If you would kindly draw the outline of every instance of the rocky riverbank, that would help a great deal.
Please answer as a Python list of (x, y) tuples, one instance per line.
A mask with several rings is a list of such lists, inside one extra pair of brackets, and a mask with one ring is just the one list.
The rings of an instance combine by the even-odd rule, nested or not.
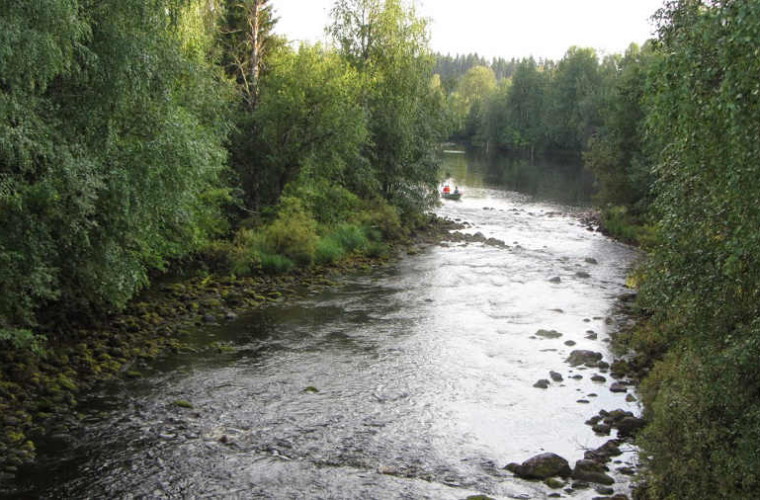
[[(627, 410), (602, 410), (585, 422), (598, 436), (610, 436), (614, 431), (616, 436), (596, 449), (586, 451), (583, 458), (572, 467), (565, 458), (550, 452), (537, 455), (521, 463), (510, 463), (504, 468), (522, 479), (542, 481), (551, 489), (562, 490), (567, 494), (591, 488), (601, 495), (599, 500), (628, 500), (629, 496), (614, 490), (615, 480), (610, 473), (613, 468), (618, 474), (637, 476), (639, 471), (616, 460), (621, 453), (621, 445), (634, 445), (636, 436), (646, 426), (646, 421)], [(635, 301), (636, 295), (632, 293), (619, 297), (614, 310), (608, 320), (613, 351), (616, 355), (611, 363), (604, 361), (602, 353), (584, 350), (573, 350), (566, 361), (570, 366), (596, 369), (599, 373), (595, 374), (591, 379), (606, 384), (608, 375), (614, 380), (608, 387), (610, 391), (626, 393), (628, 401), (636, 401), (635, 397), (629, 390), (637, 387), (651, 367), (651, 361), (645, 353), (637, 353), (630, 350), (630, 339), (640, 317)], [(558, 372), (551, 372), (551, 379), (541, 379), (533, 386), (540, 389), (547, 389), (552, 382), (559, 383), (564, 379)], [(557, 332), (540, 330), (535, 335), (545, 337)], [(637, 489), (633, 488), (633, 498), (638, 498)], [(559, 492), (548, 496), (560, 497)]]
[(334, 265), (303, 268), (284, 275), (258, 275), (250, 277), (236, 277), (224, 274), (205, 273), (192, 277), (159, 281), (134, 300), (123, 313), (113, 316), (99, 326), (50, 335), (47, 343), (41, 352), (19, 349), (0, 349), (0, 486), (14, 475), (23, 464), (33, 461), (36, 455), (35, 441), (42, 435), (57, 436), (63, 441), (76, 420), (77, 396), (97, 383), (115, 377), (140, 378), (139, 362), (190, 349), (182, 339), (199, 326), (217, 324), (233, 320), (241, 313), (265, 306), (270, 303), (333, 286), (338, 276), (355, 270), (388, 265), (401, 253), (414, 253), (419, 245), (430, 244), (448, 238), (451, 230), (461, 228), (459, 224), (432, 216), (427, 224), (417, 229), (409, 239), (393, 243), (391, 257), (377, 258), (354, 256)]

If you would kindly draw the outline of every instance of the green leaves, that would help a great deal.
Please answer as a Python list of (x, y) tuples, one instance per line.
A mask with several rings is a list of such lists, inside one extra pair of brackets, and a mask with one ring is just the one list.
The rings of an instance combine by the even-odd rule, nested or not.
[[(39, 2), (3, 2), (3, 43), (0, 52), (0, 159), (3, 194), (0, 199), (0, 279), (4, 292), (0, 302), (0, 326), (19, 331), (49, 321), (58, 314), (73, 315), (119, 308), (148, 282), (148, 270), (162, 267), (166, 260), (195, 250), (219, 220), (218, 205), (203, 202), (203, 194), (218, 188), (218, 178), (227, 157), (221, 145), (225, 134), (223, 92), (208, 63), (185, 51), (168, 13), (178, 8), (173, 2), (111, 1), (81, 4), (70, 0), (46, 0)], [(187, 2), (187, 8), (199, 6), (200, 2)]]
[[(662, 498), (672, 494), (681, 498), (753, 498), (760, 483), (756, 472), (760, 467), (758, 456), (746, 446), (760, 430), (760, 406), (757, 399), (760, 376), (757, 369), (760, 305), (758, 294), (760, 287), (760, 239), (756, 228), (760, 217), (760, 144), (758, 140), (760, 100), (756, 92), (760, 61), (755, 51), (760, 38), (760, 2), (727, 0), (719, 2), (672, 1), (659, 13), (662, 60), (656, 60), (646, 101), (652, 112), (648, 115), (648, 136), (659, 153), (655, 205), (660, 221), (662, 240), (652, 257), (648, 277), (641, 295), (647, 306), (658, 312), (657, 326), (682, 355), (668, 357), (660, 368), (663, 379), (652, 403), (654, 421), (644, 445), (654, 455), (652, 484)], [(668, 446), (676, 439), (679, 446)]]
[(341, 54), (368, 82), (362, 104), (368, 118), (369, 140), (365, 149), (365, 156), (383, 196), (409, 213), (419, 212), (431, 207), (437, 175), (437, 167), (432, 157), (432, 153), (445, 128), (443, 103), (440, 97), (440, 87), (431, 85), (433, 60), (428, 47), (428, 37), (425, 23), (397, 0), (382, 2), (375, 0), (345, 0), (337, 2), (333, 12), (334, 23), (330, 31), (341, 49)]

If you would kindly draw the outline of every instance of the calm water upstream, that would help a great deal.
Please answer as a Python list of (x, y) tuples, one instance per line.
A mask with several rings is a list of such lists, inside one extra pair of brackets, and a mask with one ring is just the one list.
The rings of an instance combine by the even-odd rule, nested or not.
[[(223, 353), (184, 354), (168, 360), (143, 379), (112, 384), (91, 396), (82, 409), (84, 421), (73, 442), (41, 457), (40, 466), (21, 477), (29, 498), (447, 499), (483, 494), (496, 498), (547, 498), (552, 491), (541, 483), (523, 482), (501, 468), (509, 462), (519, 462), (544, 451), (553, 451), (574, 463), (586, 449), (598, 447), (610, 438), (596, 436), (583, 422), (603, 409), (639, 409), (609, 391), (609, 383), (592, 383), (594, 370), (571, 369), (564, 361), (573, 348), (600, 351), (610, 361), (605, 322), (616, 297), (624, 292), (625, 270), (636, 254), (630, 248), (588, 231), (571, 215), (575, 208), (546, 198), (578, 199), (583, 189), (560, 176), (544, 184), (529, 172), (506, 173), (460, 154), (447, 154), (445, 167), (464, 194), (461, 202), (444, 202), (439, 214), (471, 223), (467, 231), (506, 241), (508, 249), (472, 243), (432, 246), (389, 267), (345, 277), (337, 288), (240, 317), (236, 322), (202, 332), (233, 347)], [(548, 378), (551, 369), (565, 377), (544, 390), (532, 387), (538, 379)], [(600, 494), (592, 489), (558, 493), (567, 498), (590, 499)], [(533, 335), (540, 329), (558, 330), (562, 338), (541, 340)], [(627, 477), (615, 473), (617, 492), (628, 492)], [(503, 187), (518, 182), (535, 196), (520, 194)], [(629, 448), (619, 460), (634, 464), (636, 454)], [(193, 409), (176, 407), (175, 400), (191, 401)], [(599, 334), (598, 340), (587, 339), (589, 329)], [(576, 277), (578, 271), (588, 272), (589, 278)]]

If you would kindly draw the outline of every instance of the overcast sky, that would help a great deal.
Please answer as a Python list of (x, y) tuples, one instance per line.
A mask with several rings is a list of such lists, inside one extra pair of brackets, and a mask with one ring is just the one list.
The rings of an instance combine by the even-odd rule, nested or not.
[[(415, 0), (418, 14), (430, 20), (431, 42), (432, 49), (441, 53), (462, 54), (475, 52), (488, 58), (496, 57), (517, 58), (532, 56), (539, 58), (560, 59), (571, 45), (594, 48), (606, 53), (623, 52), (631, 42), (642, 43), (652, 36), (653, 28), (650, 18), (662, 4), (662, 0)], [(279, 20), (276, 31), (292, 40), (301, 40), (313, 43), (324, 39), (323, 28), (329, 21), (329, 13), (334, 0), (272, 0)]]

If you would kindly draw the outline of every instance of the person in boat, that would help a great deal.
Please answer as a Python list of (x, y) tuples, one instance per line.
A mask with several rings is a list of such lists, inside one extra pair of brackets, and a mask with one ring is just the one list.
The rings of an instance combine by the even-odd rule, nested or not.
[(459, 194), (459, 191), (458, 186), (455, 186), (455, 188), (453, 194)]
[(444, 186), (443, 190), (443, 194), (450, 194), (451, 192), (450, 186), (448, 184)]

